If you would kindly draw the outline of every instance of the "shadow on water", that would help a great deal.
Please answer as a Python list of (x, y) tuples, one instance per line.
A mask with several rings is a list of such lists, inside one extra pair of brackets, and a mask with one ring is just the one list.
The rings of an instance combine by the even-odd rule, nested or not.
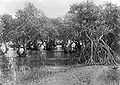
[[(15, 59), (17, 67), (26, 65), (32, 68), (36, 67), (47, 66), (68, 66), (76, 64), (76, 62), (73, 61), (77, 61), (79, 60), (76, 58), (72, 61), (74, 62), (71, 62), (71, 59), (73, 56), (74, 55), (66, 54), (62, 51), (47, 51), (43, 50), (42, 52), (38, 51), (29, 52), (27, 56), (28, 57), (24, 57), (20, 58), (16, 57), (16, 59)], [(0, 68), (6, 68), (4, 69), (8, 68), (8, 63), (10, 62), (6, 59), (5, 58), (2, 54), (0, 57)]]
[[(17, 64), (20, 65), (26, 65), (32, 67), (30, 68), (43, 66), (47, 65), (48, 66), (68, 66), (76, 64), (76, 62), (70, 62), (72, 58), (73, 57), (75, 56), (68, 54), (66, 54), (62, 51), (41, 51), (43, 52), (37, 51), (38, 52), (35, 51), (33, 52), (28, 53), (28, 57), (24, 58), (17, 58)], [(72, 61), (78, 61), (78, 59), (76, 58)]]
[[(69, 54), (66, 54), (62, 51), (41, 51), (43, 52), (37, 51), (32, 51), (34, 52), (29, 52), (27, 56), (28, 57), (16, 58), (15, 59), (16, 65), (16, 69), (18, 70), (22, 68), (24, 68), (24, 66), (28, 66), (27, 67), (31, 69), (29, 71), (29, 69), (27, 70), (27, 68), (25, 74), (23, 70), (23, 74), (26, 75), (24, 76), (21, 75), (21, 73), (17, 74), (18, 76), (19, 74), (19, 76), (17, 80), (18, 83), (18, 80), (24, 80), (22, 81), (30, 82), (32, 78), (33, 79), (34, 79), (33, 75), (34, 76), (37, 74), (39, 74), (39, 76), (45, 76), (51, 74), (51, 70), (53, 74), (55, 71), (55, 73), (70, 67), (72, 65), (76, 64), (75, 60), (76, 61), (79, 59), (75, 58), (73, 62), (69, 62), (73, 56)], [(10, 66), (8, 65), (9, 61), (3, 56), (1, 57), (0, 58), (0, 72), (5, 72), (3, 73), (7, 75), (11, 74), (11, 70), (10, 72), (11, 69), (7, 68)], [(36, 68), (41, 70), (38, 71), (32, 71), (32, 69), (37, 69)], [(1, 78), (4, 79), (2, 80), (0, 80), (0, 82), (2, 82), (6, 79), (5, 78)], [(36, 80), (37, 78), (40, 79), (37, 77), (35, 77)], [(5, 77), (8, 78), (8, 76)], [(24, 77), (26, 76), (27, 76), (28, 77)], [(27, 75), (26, 73), (27, 72)], [(23, 77), (20, 77), (21, 76)], [(5, 82), (7, 81), (4, 81)]]

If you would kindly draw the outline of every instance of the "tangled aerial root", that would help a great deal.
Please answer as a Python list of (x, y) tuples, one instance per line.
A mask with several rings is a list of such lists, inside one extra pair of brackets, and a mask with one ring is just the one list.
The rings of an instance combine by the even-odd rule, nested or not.
[(101, 65), (110, 66), (119, 66), (119, 64), (112, 59), (106, 60), (102, 60), (98, 62), (95, 62), (95, 60), (88, 59), (84, 64), (86, 66)]
[(89, 66), (93, 65), (97, 65), (96, 64), (93, 60), (89, 59), (85, 62), (85, 65)]

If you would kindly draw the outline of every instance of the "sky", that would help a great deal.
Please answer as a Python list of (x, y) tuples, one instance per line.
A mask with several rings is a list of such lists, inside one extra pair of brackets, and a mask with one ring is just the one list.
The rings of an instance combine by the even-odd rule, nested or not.
[[(79, 3), (83, 1), (86, 1), (84, 0), (0, 0), (0, 15), (4, 14), (6, 13), (14, 16), (18, 9), (23, 9), (26, 3), (29, 2), (33, 3), (36, 8), (37, 6), (37, 8), (42, 10), (45, 14), (47, 17), (52, 18), (53, 18), (65, 15), (65, 14), (69, 9), (71, 4), (72, 5), (74, 3)], [(89, 1), (93, 1), (97, 4), (102, 4), (104, 2), (108, 1), (118, 5), (120, 5), (120, 0), (91, 0)]]

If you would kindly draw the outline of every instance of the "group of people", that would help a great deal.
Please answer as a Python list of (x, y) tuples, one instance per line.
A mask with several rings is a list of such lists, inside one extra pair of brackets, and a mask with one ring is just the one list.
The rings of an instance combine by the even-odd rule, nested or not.
[(75, 41), (69, 40), (65, 43), (61, 41), (62, 42), (57, 42), (53, 41), (45, 42), (41, 43), (40, 47), (42, 47), (42, 49), (47, 50), (55, 50), (59, 48), (57, 48), (59, 44), (60, 45), (62, 46), (62, 50), (66, 52), (64, 53), (71, 52), (69, 53), (79, 51), (82, 49), (83, 45), (84, 45), (82, 41)]
[(67, 53), (71, 53), (80, 52), (83, 46), (83, 42), (81, 41), (74, 41), (68, 40), (67, 44), (64, 46), (64, 52)]
[[(57, 45), (61, 45), (62, 48), (61, 49), (66, 53), (70, 53), (74, 52), (81, 51), (81, 50), (84, 45), (85, 44), (81, 41), (76, 41), (68, 40), (66, 43), (66, 44), (62, 42), (60, 43), (58, 43), (53, 41), (38, 43), (37, 41), (35, 42), (29, 42), (25, 48), (26, 48), (26, 50), (30, 50), (31, 52), (34, 51), (40, 50), (40, 47), (42, 47), (42, 49), (47, 50), (52, 50), (57, 49)], [(25, 47), (21, 47), (21, 45), (19, 48), (15, 49), (17, 54), (18, 54), (19, 57), (23, 57), (27, 55), (25, 54), (27, 54), (24, 48)], [(1, 47), (2, 51), (5, 51), (6, 50), (5, 45), (2, 45)]]

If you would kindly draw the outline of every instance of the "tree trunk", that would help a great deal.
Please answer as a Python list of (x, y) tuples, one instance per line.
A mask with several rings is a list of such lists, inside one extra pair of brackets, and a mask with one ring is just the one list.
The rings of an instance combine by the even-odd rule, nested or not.
[(90, 59), (92, 63), (93, 61), (93, 41), (91, 39), (91, 59)]
[(95, 63), (93, 59), (93, 46), (94, 42), (93, 41), (87, 33), (86, 31), (87, 38), (88, 37), (90, 39), (91, 43), (91, 54), (90, 59), (89, 59), (87, 64), (89, 65), (93, 64), (92, 65)]

